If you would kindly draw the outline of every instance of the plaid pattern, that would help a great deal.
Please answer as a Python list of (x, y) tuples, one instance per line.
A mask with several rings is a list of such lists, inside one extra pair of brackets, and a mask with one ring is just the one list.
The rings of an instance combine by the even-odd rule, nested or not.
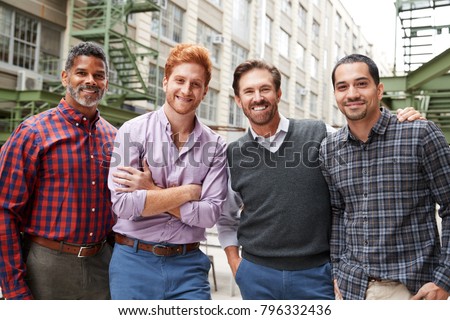
[(14, 132), (0, 151), (0, 277), (3, 293), (8, 299), (17, 298), (30, 298), (30, 293), (24, 283), (25, 267), (21, 255), (19, 240), (19, 231), (57, 240), (63, 240), (70, 243), (82, 244), (102, 241), (111, 229), (113, 223), (109, 191), (107, 187), (107, 177), (110, 157), (105, 144), (114, 141), (116, 129), (99, 116), (89, 128), (89, 121), (79, 112), (72, 108), (63, 99), (57, 107), (25, 120)]
[[(346, 127), (329, 136), (322, 142), (320, 154), (323, 174), (329, 185), (333, 214), (333, 224), (331, 242), (331, 251), (334, 277), (338, 280), (339, 286), (345, 299), (364, 299), (369, 277), (394, 280), (404, 283), (413, 294), (424, 284), (432, 281), (450, 293), (450, 149), (442, 133), (432, 122), (420, 121), (401, 123), (386, 110), (382, 108), (382, 115), (372, 130), (367, 143), (356, 140)], [(440, 206), (439, 214), (442, 218), (442, 247), (441, 247), (435, 219), (435, 206), (437, 202)]]

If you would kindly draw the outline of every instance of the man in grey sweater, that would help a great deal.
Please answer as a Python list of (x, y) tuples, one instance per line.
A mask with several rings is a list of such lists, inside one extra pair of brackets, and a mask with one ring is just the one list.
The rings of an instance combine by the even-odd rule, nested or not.
[[(233, 86), (236, 102), (249, 120), (251, 127), (247, 133), (237, 141), (229, 144), (227, 153), (230, 173), (229, 196), (217, 225), (220, 242), (225, 251), (231, 269), (244, 299), (294, 299), (299, 300), (334, 299), (334, 294), (331, 273), (329, 244), (331, 216), (328, 188), (320, 169), (318, 152), (320, 143), (327, 135), (327, 126), (320, 120), (289, 120), (278, 113), (278, 105), (281, 95), (281, 74), (276, 68), (261, 60), (249, 60), (239, 65), (234, 72)], [(417, 112), (406, 110), (404, 118), (417, 116)], [(242, 246), (242, 259), (239, 253), (239, 246)]]

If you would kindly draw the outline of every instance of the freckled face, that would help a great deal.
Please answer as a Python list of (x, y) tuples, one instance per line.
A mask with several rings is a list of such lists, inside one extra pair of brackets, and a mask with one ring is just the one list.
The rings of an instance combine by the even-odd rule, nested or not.
[(208, 86), (206, 84), (206, 71), (201, 65), (194, 63), (183, 63), (174, 67), (169, 77), (163, 79), (163, 88), (166, 94), (166, 105), (178, 114), (194, 114), (208, 90)]

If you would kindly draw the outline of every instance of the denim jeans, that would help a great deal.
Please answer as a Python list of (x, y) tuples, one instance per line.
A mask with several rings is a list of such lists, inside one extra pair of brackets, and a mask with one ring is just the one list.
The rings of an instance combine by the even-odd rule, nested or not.
[(244, 300), (335, 300), (331, 274), (331, 264), (327, 263), (321, 266), (309, 269), (292, 271), (278, 270), (256, 264), (242, 258), (236, 274), (236, 282), (238, 285), (242, 296)]
[(172, 300), (176, 299), (195, 300), (207, 300), (211, 299), (210, 286), (208, 276), (209, 270), (211, 266), (209, 258), (200, 250), (190, 251), (183, 255), (165, 256), (158, 256), (152, 253), (116, 243), (114, 248), (113, 255), (110, 266), (110, 281), (111, 295), (113, 300)]

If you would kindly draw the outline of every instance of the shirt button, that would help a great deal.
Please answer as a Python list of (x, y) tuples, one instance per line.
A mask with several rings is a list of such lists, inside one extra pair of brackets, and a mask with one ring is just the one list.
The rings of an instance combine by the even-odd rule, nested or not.
[(92, 208), (91, 211), (94, 212), (95, 212), (95, 208)]
[(94, 157), (94, 155), (89, 156), (91, 157), (92, 160)]
[(84, 116), (83, 119), (85, 122), (87, 120)]
[(79, 123), (76, 123), (77, 128), (79, 125)]
[(367, 193), (364, 193), (363, 196), (365, 198), (367, 198)]
[(364, 245), (367, 246), (369, 245), (369, 241), (368, 240), (364, 240)]
[(367, 169), (363, 169), (362, 172), (365, 176), (367, 173)]
[(91, 236), (92, 238), (93, 234), (92, 232), (88, 234), (90, 235), (88, 236)]
[(94, 181), (92, 181), (92, 185), (95, 185), (97, 183)]

